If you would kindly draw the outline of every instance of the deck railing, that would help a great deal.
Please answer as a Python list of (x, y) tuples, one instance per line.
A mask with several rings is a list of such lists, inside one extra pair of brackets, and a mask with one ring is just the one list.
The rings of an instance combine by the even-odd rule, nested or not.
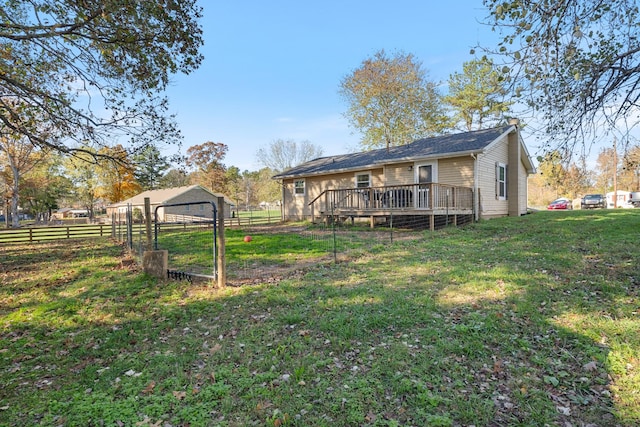
[(433, 183), (377, 187), (334, 189), (326, 190), (318, 197), (311, 202), (312, 211), (324, 214), (337, 213), (343, 211), (357, 212), (363, 214), (393, 210), (414, 211), (439, 211), (450, 209), (463, 211), (473, 209), (473, 192), (472, 188)]

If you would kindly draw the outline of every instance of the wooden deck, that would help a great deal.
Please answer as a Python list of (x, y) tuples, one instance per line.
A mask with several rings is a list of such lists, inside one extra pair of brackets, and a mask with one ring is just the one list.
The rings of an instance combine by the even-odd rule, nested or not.
[(418, 184), (378, 187), (336, 189), (326, 190), (310, 204), (313, 218), (317, 215), (323, 219), (339, 219), (363, 217), (369, 217), (373, 226), (376, 218), (394, 216), (430, 216), (432, 225), (435, 216), (441, 216), (474, 215), (472, 188), (452, 186), (435, 183), (428, 184)]

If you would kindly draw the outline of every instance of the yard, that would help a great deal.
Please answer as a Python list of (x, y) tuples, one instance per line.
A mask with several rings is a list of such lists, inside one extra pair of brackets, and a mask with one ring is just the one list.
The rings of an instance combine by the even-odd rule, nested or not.
[[(290, 278), (221, 290), (186, 282), (161, 283), (140, 273), (122, 254), (121, 248), (103, 238), (0, 247), (0, 426), (168, 426), (541, 426), (634, 426), (640, 424), (640, 275), (638, 241), (639, 209), (564, 212), (542, 212), (518, 218), (497, 219), (459, 228), (419, 232), (418, 239), (398, 239), (337, 263), (308, 264)], [(273, 236), (293, 249), (296, 235)]]

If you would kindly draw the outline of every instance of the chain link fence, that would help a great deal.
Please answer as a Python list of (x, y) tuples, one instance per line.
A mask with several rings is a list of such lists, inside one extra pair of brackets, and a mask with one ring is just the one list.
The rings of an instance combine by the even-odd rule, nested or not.
[[(330, 265), (355, 259), (373, 251), (382, 251), (395, 243), (423, 239), (430, 230), (473, 222), (473, 215), (452, 217), (446, 216), (390, 215), (382, 218), (333, 217), (329, 216), (319, 223), (302, 222), (298, 223), (242, 223), (233, 218), (227, 220), (224, 243), (225, 263), (225, 276), (229, 285), (238, 285), (269, 282), (302, 275), (306, 270), (321, 265)], [(216, 223), (214, 218), (179, 216), (168, 216), (154, 223), (155, 249), (166, 249), (169, 253), (169, 276), (177, 279), (197, 277), (215, 279), (217, 270)], [(136, 221), (136, 215), (129, 209), (112, 217), (113, 236), (128, 246), (140, 265), (147, 245), (146, 229), (143, 217)]]

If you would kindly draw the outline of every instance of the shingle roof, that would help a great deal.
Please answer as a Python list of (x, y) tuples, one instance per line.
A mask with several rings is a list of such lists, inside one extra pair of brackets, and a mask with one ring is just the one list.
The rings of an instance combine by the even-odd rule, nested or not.
[(506, 132), (510, 130), (513, 126), (502, 127), (420, 139), (405, 145), (363, 152), (318, 158), (292, 168), (273, 177), (275, 179), (313, 175), (364, 168), (405, 161), (413, 161), (418, 159), (446, 157), (457, 154), (480, 152)]

